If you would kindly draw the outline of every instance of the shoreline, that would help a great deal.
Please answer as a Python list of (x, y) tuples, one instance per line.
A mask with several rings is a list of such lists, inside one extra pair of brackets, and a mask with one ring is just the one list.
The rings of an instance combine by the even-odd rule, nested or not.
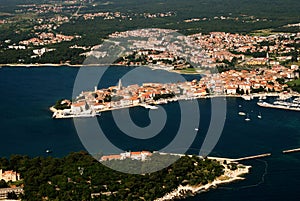
[(28, 68), (35, 67), (74, 67), (78, 68), (85, 67), (108, 67), (112, 66), (117, 67), (147, 67), (153, 70), (162, 70), (167, 71), (173, 73), (183, 74), (190, 75), (201, 75), (204, 73), (196, 72), (180, 72), (180, 70), (172, 70), (160, 68), (156, 68), (146, 65), (132, 65), (114, 64), (70, 64), (66, 63), (60, 64), (47, 63), (43, 64), (0, 64), (0, 68), (11, 67), (24, 67)]
[[(245, 99), (245, 95), (221, 95), (223, 94), (217, 95), (210, 95), (204, 96), (194, 97), (187, 99), (188, 98), (176, 99), (177, 100), (172, 99), (168, 100), (169, 99), (165, 99), (164, 102), (141, 103), (133, 105), (122, 106), (122, 107), (107, 108), (95, 111), (97, 113), (95, 114), (99, 114), (102, 112), (117, 110), (135, 107), (142, 107), (146, 108), (147, 105), (150, 104), (158, 105), (167, 104), (171, 102), (186, 101), (190, 100), (203, 99), (222, 98), (244, 98), (242, 99), (249, 101), (254, 99), (252, 98), (259, 98), (264, 96), (271, 97), (276, 97), (282, 95), (286, 95), (282, 93), (263, 93), (261, 94), (252, 94), (247, 96), (247, 97), (251, 97), (250, 99), (246, 98)], [(67, 115), (67, 116), (63, 114), (63, 110), (58, 110), (53, 107), (55, 106), (51, 106), (49, 109), (53, 114), (53, 118), (59, 119), (74, 118), (80, 117), (80, 115), (76, 116), (77, 115)], [(289, 95), (300, 97), (300, 94), (296, 93), (290, 93)], [(92, 117), (97, 116), (97, 115), (93, 115), (95, 116), (90, 116)]]
[[(165, 201), (169, 200), (180, 199), (190, 197), (200, 193), (209, 191), (212, 188), (216, 188), (220, 185), (230, 183), (237, 181), (243, 180), (246, 178), (242, 177), (242, 176), (249, 173), (252, 166), (247, 166), (237, 163), (238, 168), (235, 170), (231, 170), (227, 168), (224, 164), (224, 158), (212, 157), (216, 160), (221, 163), (224, 167), (224, 173), (213, 181), (207, 184), (203, 185), (200, 184), (196, 186), (187, 185), (185, 186), (179, 185), (177, 189), (164, 195), (163, 197), (155, 199), (155, 201)], [(233, 159), (227, 159), (228, 162), (235, 160)]]
[[(110, 64), (71, 64), (65, 63), (61, 64), (45, 63), (43, 64), (0, 64), (0, 67), (28, 67), (26, 68), (35, 67), (82, 67), (86, 66), (91, 67), (93, 66), (98, 67), (112, 65)], [(114, 66), (118, 66), (118, 64), (114, 64)]]

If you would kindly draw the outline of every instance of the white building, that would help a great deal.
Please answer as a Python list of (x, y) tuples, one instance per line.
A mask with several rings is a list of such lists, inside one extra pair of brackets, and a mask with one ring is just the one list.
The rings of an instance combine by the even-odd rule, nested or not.
[(4, 173), (2, 169), (0, 169), (0, 180), (2, 180), (2, 179), (6, 182), (10, 181), (14, 182), (18, 180), (20, 180), (20, 174), (16, 172), (12, 171), (14, 170), (4, 171)]

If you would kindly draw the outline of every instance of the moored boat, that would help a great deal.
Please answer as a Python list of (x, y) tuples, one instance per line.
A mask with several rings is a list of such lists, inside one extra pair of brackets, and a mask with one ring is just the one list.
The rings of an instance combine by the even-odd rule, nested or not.
[(245, 112), (239, 112), (238, 115), (243, 116), (247, 115), (246, 114)]
[(246, 116), (245, 121), (250, 121), (251, 120), (249, 116), (249, 114), (247, 114), (247, 118)]

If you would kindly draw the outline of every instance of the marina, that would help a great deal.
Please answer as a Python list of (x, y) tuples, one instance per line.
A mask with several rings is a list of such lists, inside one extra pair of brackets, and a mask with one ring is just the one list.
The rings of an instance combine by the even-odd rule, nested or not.
[(271, 108), (282, 109), (296, 111), (300, 111), (300, 103), (298, 103), (299, 99), (299, 98), (296, 99), (295, 100), (291, 102), (285, 101), (280, 101), (278, 100), (273, 102), (275, 103), (261, 102), (257, 102), (257, 105), (261, 107)]

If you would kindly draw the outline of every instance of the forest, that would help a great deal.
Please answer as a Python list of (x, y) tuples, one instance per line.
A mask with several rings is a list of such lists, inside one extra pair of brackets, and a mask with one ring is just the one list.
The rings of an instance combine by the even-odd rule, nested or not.
[(128, 159), (123, 161), (108, 161), (110, 167), (124, 165), (128, 167), (138, 167), (149, 168), (155, 164), (166, 163), (170, 160), (178, 159), (175, 163), (157, 172), (141, 174), (128, 174), (115, 171), (100, 163), (86, 152), (82, 151), (81, 152), (71, 153), (63, 158), (43, 157), (39, 157), (31, 158), (27, 156), (15, 155), (11, 156), (10, 159), (0, 158), (0, 167), (5, 170), (12, 169), (20, 173), (22, 178), (20, 185), (24, 184), (24, 194), (21, 195), (22, 200), (32, 201), (41, 200), (106, 200), (154, 200), (177, 188), (180, 184), (185, 185), (189, 184), (192, 185), (205, 184), (213, 180), (217, 177), (223, 174), (223, 167), (218, 161), (207, 159), (201, 159), (195, 156), (190, 157), (186, 156), (181, 157), (168, 155), (164, 156), (154, 153), (151, 157), (151, 159), (144, 162), (135, 160)]

